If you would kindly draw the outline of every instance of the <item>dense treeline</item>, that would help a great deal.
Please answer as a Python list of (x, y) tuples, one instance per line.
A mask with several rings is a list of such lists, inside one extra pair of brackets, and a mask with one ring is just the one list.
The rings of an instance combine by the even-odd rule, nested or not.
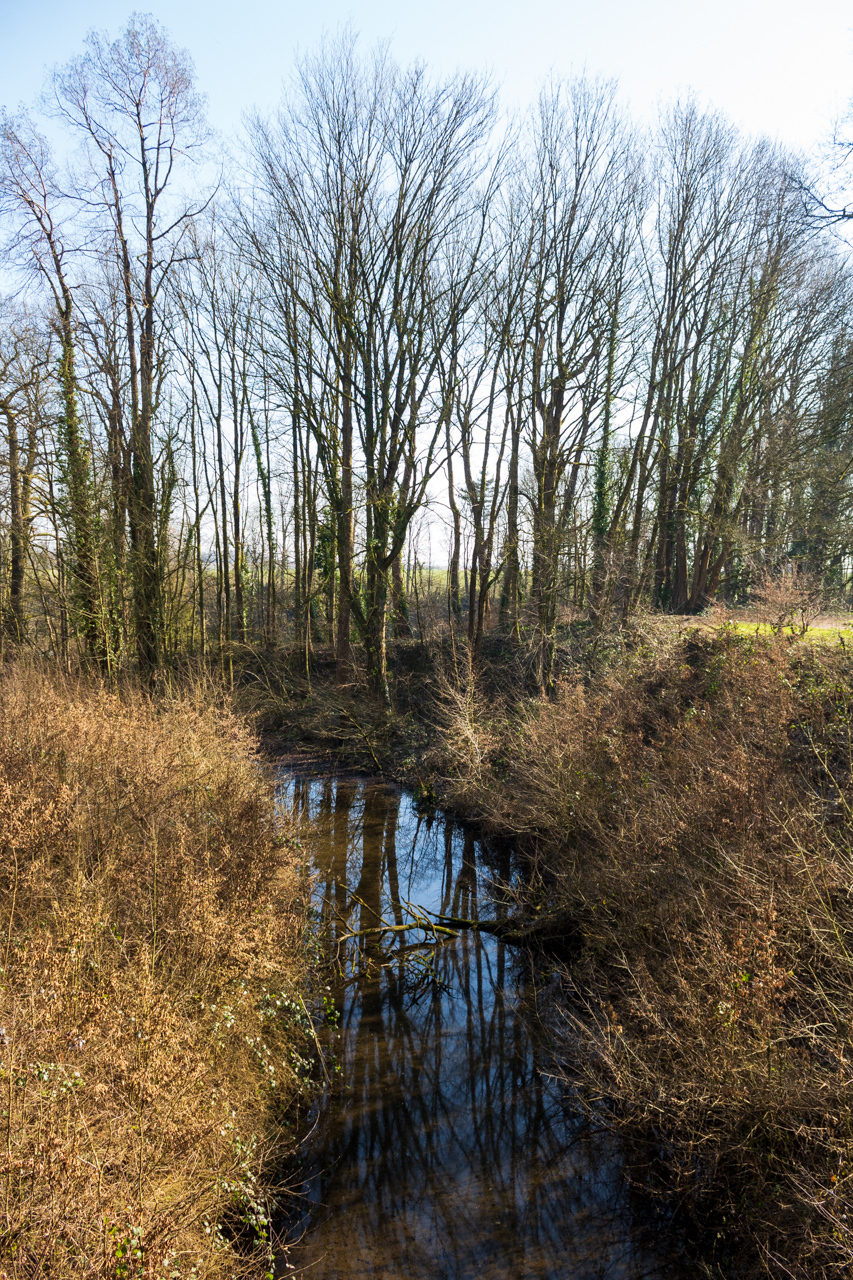
[(411, 635), (427, 569), (441, 564), (442, 609), (477, 651), (487, 625), (529, 640), (545, 687), (555, 638), (569, 606), (603, 623), (642, 607), (696, 614), (718, 598), (745, 602), (764, 580), (799, 575), (840, 599), (849, 590), (853, 444), (853, 289), (844, 248), (809, 216), (796, 160), (768, 141), (748, 139), (689, 99), (666, 108), (653, 132), (641, 132), (621, 108), (614, 85), (589, 79), (549, 80), (526, 119), (507, 121), (486, 79), (397, 66), (383, 48), (364, 56), (347, 32), (300, 61), (280, 110), (270, 119), (253, 116), (227, 162), (206, 128), (190, 60), (150, 18), (134, 16), (116, 41), (90, 34), (83, 54), (52, 75), (41, 125), (24, 112), (2, 117), (2, 230), (11, 255), (0, 325), (0, 602), (4, 645), (31, 644), (66, 659), (78, 653), (108, 671), (132, 662), (151, 674), (184, 652), (228, 663), (241, 645), (291, 645), (304, 665), (314, 643), (334, 644), (339, 681), (349, 682), (359, 642), (373, 691), (387, 699), (386, 634)]

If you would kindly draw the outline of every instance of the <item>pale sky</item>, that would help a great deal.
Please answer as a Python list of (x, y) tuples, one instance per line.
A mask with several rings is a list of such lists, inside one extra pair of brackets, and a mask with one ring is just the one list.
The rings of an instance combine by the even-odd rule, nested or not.
[[(521, 106), (532, 100), (544, 75), (582, 69), (619, 78), (624, 96), (639, 116), (651, 116), (657, 102), (690, 87), (702, 102), (720, 108), (749, 132), (767, 132), (793, 147), (809, 151), (827, 136), (833, 120), (853, 96), (853, 0), (538, 0), (510, 4), (505, 0), (439, 0), (418, 4), (380, 0), (152, 0), (137, 7), (153, 13), (195, 58), (200, 87), (209, 97), (211, 123), (228, 133), (237, 128), (245, 108), (274, 106), (296, 49), (313, 47), (324, 28), (333, 31), (349, 18), (367, 43), (390, 37), (395, 55), (403, 61), (419, 56), (438, 69), (489, 68), (502, 85), (505, 102)], [(132, 9), (105, 0), (0, 0), (0, 104), (11, 108), (35, 98), (47, 68), (79, 52), (84, 34), (92, 25), (116, 33)]]

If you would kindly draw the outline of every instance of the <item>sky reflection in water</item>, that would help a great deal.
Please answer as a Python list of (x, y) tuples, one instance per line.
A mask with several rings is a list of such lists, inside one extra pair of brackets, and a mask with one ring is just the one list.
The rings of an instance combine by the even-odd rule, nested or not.
[[(617, 1148), (567, 1111), (560, 1088), (543, 1075), (548, 1063), (533, 1034), (535, 1020), (519, 1008), (548, 1002), (548, 985), (534, 985), (529, 959), (488, 936), (465, 930), (437, 947), (413, 948), (423, 934), (372, 935), (365, 949), (344, 943), (347, 979), (332, 991), (340, 1010), (337, 1097), (324, 1107), (306, 1156), (303, 1217), (295, 1233), (307, 1232), (289, 1260), (316, 1280), (400, 1280), (637, 1280), (680, 1275), (665, 1223), (638, 1228), (622, 1178)], [(331, 948), (348, 931), (412, 919), (408, 903), (458, 917), (499, 916), (507, 911), (490, 887), (513, 876), (510, 851), (491, 849), (446, 817), (420, 815), (409, 795), (381, 784), (336, 778), (294, 779), (284, 782), (285, 796), (316, 825), (303, 833), (318, 877), (317, 897)]]

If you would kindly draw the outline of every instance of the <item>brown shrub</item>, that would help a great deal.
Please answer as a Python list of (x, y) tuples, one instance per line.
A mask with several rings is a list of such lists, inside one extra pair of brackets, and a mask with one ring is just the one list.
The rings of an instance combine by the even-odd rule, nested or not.
[(302, 887), (294, 845), (245, 730), (227, 711), (192, 695), (158, 706), (131, 690), (114, 695), (95, 683), (75, 683), (34, 668), (17, 668), (0, 678), (0, 1096), (0, 1265), (9, 1276), (203, 1277), (269, 1270), (267, 1175), (280, 1155), (286, 1105), (303, 1087), (301, 984), (305, 977)]
[(756, 1269), (797, 1276), (849, 1275), (853, 1269), (853, 746), (850, 722), (853, 682), (849, 658), (841, 649), (786, 644), (724, 630), (715, 635), (684, 634), (635, 652), (589, 686), (564, 687), (554, 702), (540, 702), (478, 728), (480, 739), (497, 738), (488, 778), (464, 765), (456, 736), (449, 785), (495, 829), (516, 832), (537, 855), (554, 910), (583, 944), (564, 975), (565, 1074), (599, 1115), (605, 1114), (633, 1141), (639, 1179), (680, 1198), (695, 1214), (712, 1213), (725, 1247), (749, 1248)]
[(756, 604), (759, 621), (767, 625), (777, 634), (781, 634), (787, 625), (793, 633), (796, 626), (802, 635), (827, 607), (827, 592), (820, 576), (810, 573), (799, 565), (786, 565), (782, 571), (773, 572), (765, 568), (758, 581), (753, 594)]

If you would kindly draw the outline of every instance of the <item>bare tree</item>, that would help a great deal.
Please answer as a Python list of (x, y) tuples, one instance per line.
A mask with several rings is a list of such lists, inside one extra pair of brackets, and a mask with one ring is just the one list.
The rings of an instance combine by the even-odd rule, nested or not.
[(573, 511), (595, 422), (607, 400), (605, 384), (613, 342), (613, 317), (618, 315), (618, 297), (613, 297), (612, 246), (615, 229), (634, 215), (632, 133), (617, 106), (614, 84), (578, 80), (565, 84), (553, 83), (542, 93), (533, 122), (526, 190), (532, 225), (532, 265), (522, 300), (526, 360), (521, 367), (523, 430), (530, 453), (533, 477), (533, 552), (531, 589), (537, 617), (540, 685), (545, 688), (550, 679), (550, 654), (557, 615), (559, 582), (558, 567), (565, 532)]
[[(435, 465), (442, 428), (441, 412), (431, 414), (431, 397), (440, 354), (472, 293), (476, 255), (464, 261), (451, 253), (460, 219), (484, 219), (476, 187), (487, 165), (486, 147), (494, 117), (493, 100), (479, 81), (464, 77), (434, 85), (420, 66), (401, 72), (380, 49), (368, 64), (358, 58), (353, 37), (347, 34), (300, 65), (297, 95), (270, 126), (255, 120), (252, 134), (264, 211), (251, 230), (257, 256), (282, 315), (290, 315), (290, 290), (313, 333), (311, 374), (335, 391), (337, 423), (312, 421), (329, 504), (335, 513), (340, 586), (338, 645), (340, 676), (346, 674), (349, 616), (354, 618), (365, 645), (372, 688), (387, 702), (385, 635), (390, 569), (400, 555), (411, 519), (422, 503)], [(352, 521), (356, 434), (363, 467), (365, 538), (364, 591), (354, 591)]]
[(52, 302), (53, 318), (59, 341), (59, 379), (62, 401), (60, 432), (63, 457), (62, 477), (68, 497), (74, 604), (90, 655), (103, 659), (103, 640), (97, 586), (98, 568), (90, 450), (80, 421), (78, 376), (76, 371), (77, 323), (74, 293), (69, 273), (69, 254), (66, 244), (67, 200), (63, 199), (47, 142), (24, 113), (17, 118), (2, 117), (2, 168), (0, 172), (0, 210), (11, 217), (12, 245), (18, 264), (47, 285)]
[(78, 171), (76, 197), (89, 218), (101, 251), (114, 263), (122, 291), (130, 405), (131, 486), (129, 516), (137, 655), (142, 670), (156, 670), (161, 642), (161, 564), (157, 543), (156, 489), (152, 438), (160, 387), (156, 335), (159, 300), (164, 283), (183, 251), (185, 234), (195, 207), (174, 190), (180, 167), (200, 154), (207, 137), (202, 100), (195, 91), (193, 67), (187, 54), (173, 46), (163, 29), (148, 16), (134, 15), (119, 38), (112, 42), (95, 31), (86, 38), (87, 51), (55, 74), (53, 86), (57, 111), (81, 136), (87, 163)]
[(19, 646), (27, 639), (28, 628), (25, 583), (30, 550), (32, 513), (31, 506), (33, 479), (45, 429), (46, 406), (44, 400), (51, 358), (50, 336), (37, 320), (7, 302), (0, 311), (0, 414), (3, 420), (8, 478), (9, 524), (8, 587), (0, 606), (0, 635)]

